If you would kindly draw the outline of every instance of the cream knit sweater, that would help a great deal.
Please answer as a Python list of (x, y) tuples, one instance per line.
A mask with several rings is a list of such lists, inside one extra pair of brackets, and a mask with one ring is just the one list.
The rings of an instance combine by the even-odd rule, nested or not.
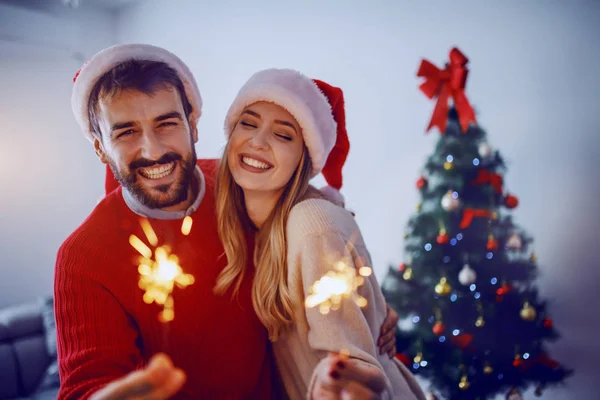
[[(311, 285), (332, 269), (332, 261), (344, 259), (357, 268), (371, 265), (370, 257), (353, 215), (348, 211), (324, 199), (307, 199), (294, 206), (289, 216), (287, 228), (288, 252), (288, 283), (294, 306), (294, 325), (280, 335), (279, 339), (273, 343), (274, 353), (285, 389), (292, 400), (309, 398), (314, 378), (313, 371), (329, 351), (338, 352), (342, 349), (349, 350), (352, 362), (365, 363), (378, 369), (386, 376), (387, 389), (383, 394), (382, 399), (425, 399), (424, 395), (411, 373), (395, 359), (391, 360), (387, 355), (380, 355), (375, 343), (386, 315), (386, 303), (373, 273), (359, 289), (359, 293), (369, 301), (365, 308), (360, 308), (350, 299), (343, 301), (341, 308), (322, 316), (317, 308), (305, 309), (304, 301)], [(346, 247), (348, 242), (353, 242), (353, 248)]]

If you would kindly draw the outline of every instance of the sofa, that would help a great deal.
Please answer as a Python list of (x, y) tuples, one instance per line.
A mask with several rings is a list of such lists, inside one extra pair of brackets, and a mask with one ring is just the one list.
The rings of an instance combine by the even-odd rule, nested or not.
[(44, 298), (39, 300), (0, 309), (0, 399), (7, 400), (43, 400), (56, 399), (59, 388), (59, 380), (56, 350), (56, 333), (52, 298)]

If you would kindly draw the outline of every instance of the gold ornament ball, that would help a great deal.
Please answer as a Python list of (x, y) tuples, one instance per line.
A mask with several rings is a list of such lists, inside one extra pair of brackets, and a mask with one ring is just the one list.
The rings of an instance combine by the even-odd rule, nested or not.
[(489, 364), (485, 366), (483, 370), (484, 374), (488, 375), (492, 374), (494, 370), (493, 369)]
[(526, 301), (523, 307), (520, 312), (520, 315), (522, 319), (526, 321), (530, 321), (530, 322), (535, 320), (537, 314), (535, 308), (534, 308), (527, 302)]
[(439, 282), (435, 287), (435, 291), (438, 295), (442, 296), (446, 296), (450, 294), (452, 290), (451, 286), (447, 281), (446, 277), (442, 277)]
[(416, 204), (415, 208), (418, 213), (421, 209), (421, 203), (417, 203), (417, 206)]
[(485, 321), (483, 317), (481, 316), (479, 317), (478, 317), (475, 323), (475, 326), (478, 327), (483, 327), (485, 325)]
[(537, 257), (535, 253), (536, 252), (532, 252), (530, 259), (531, 262), (535, 263), (537, 261)]
[(469, 388), (470, 384), (467, 379), (467, 376), (465, 375), (461, 377), (461, 381), (460, 381), (459, 385), (458, 385), (461, 390), (466, 390)]
[(453, 169), (454, 165), (452, 162), (446, 161), (444, 164), (444, 168), (445, 170), (449, 170)]
[(412, 278), (412, 268), (408, 267), (404, 272), (403, 274), (403, 278), (406, 280), (411, 280)]
[(423, 360), (422, 353), (420, 352), (414, 357), (413, 361), (416, 363), (420, 363)]

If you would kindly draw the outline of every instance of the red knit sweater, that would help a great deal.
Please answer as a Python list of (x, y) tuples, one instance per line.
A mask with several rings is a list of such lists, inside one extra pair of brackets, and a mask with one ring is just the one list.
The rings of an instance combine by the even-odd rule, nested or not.
[(161, 306), (144, 304), (142, 298), (143, 292), (138, 286), (137, 253), (127, 241), (132, 233), (147, 242), (136, 215), (126, 206), (121, 189), (115, 190), (103, 200), (77, 230), (64, 242), (58, 253), (55, 274), (55, 302), (61, 387), (59, 399), (84, 399), (106, 384), (143, 365), (156, 352), (167, 352), (176, 366), (185, 370), (188, 380), (176, 399), (267, 399), (273, 397), (271, 383), (272, 366), (266, 332), (253, 310), (251, 302), (251, 275), (246, 276), (237, 300), (232, 300), (231, 295), (217, 296), (212, 293), (218, 274), (227, 263), (217, 233), (214, 192), (215, 160), (198, 161), (206, 179), (206, 193), (197, 211), (192, 215), (193, 227), (188, 237), (181, 234), (181, 220), (150, 220), (161, 244), (169, 243), (180, 261), (183, 271), (194, 275), (195, 283), (183, 289), (175, 288), (173, 292), (175, 319), (166, 325), (157, 320)]

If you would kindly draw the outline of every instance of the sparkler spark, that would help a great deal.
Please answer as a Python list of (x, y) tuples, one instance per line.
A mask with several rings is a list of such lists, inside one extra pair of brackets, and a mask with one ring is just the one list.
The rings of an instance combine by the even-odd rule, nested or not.
[[(152, 250), (140, 239), (136, 235), (131, 235), (129, 239), (130, 244), (141, 254), (139, 261), (138, 271), (140, 275), (138, 285), (140, 289), (144, 290), (143, 301), (148, 304), (157, 303), (155, 304), (163, 305), (163, 309), (159, 315), (159, 319), (162, 323), (174, 320), (174, 307), (172, 293), (174, 287), (184, 288), (194, 283), (194, 277), (190, 274), (185, 274), (179, 264), (178, 256), (171, 253), (170, 247), (166, 245), (156, 247), (158, 239), (148, 220), (142, 219), (140, 223), (148, 241), (155, 248), (154, 253), (154, 260), (152, 257)], [(191, 227), (191, 218), (189, 223), (188, 234)]]
[[(319, 311), (324, 315), (328, 314), (331, 310), (338, 310), (343, 299), (350, 298), (361, 308), (367, 306), (367, 299), (361, 296), (357, 292), (357, 288), (364, 283), (364, 277), (369, 277), (372, 273), (372, 269), (366, 266), (362, 266), (357, 270), (349, 259), (339, 259), (333, 263), (333, 269), (329, 271), (312, 285), (309, 290), (309, 294), (305, 300), (305, 307), (308, 308), (319, 306)], [(346, 246), (350, 254), (357, 254), (350, 240)]]

